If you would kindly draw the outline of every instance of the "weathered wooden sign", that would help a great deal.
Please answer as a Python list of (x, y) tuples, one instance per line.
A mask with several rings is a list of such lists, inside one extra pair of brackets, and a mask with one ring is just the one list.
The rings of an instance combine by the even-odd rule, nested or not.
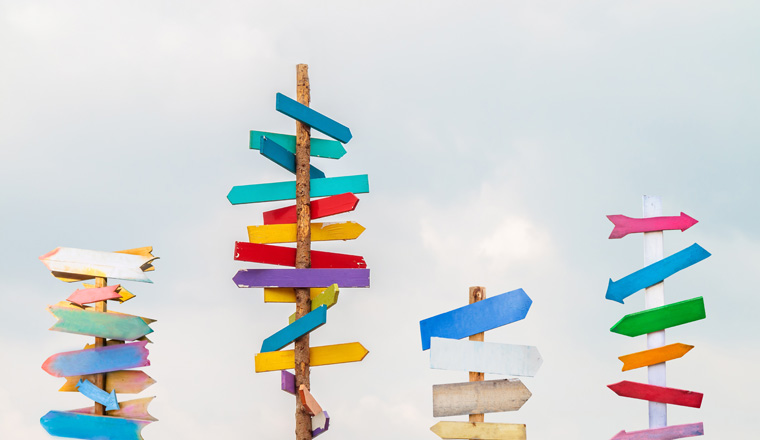
[(700, 408), (704, 394), (696, 392), (627, 381), (622, 381), (615, 384), (608, 385), (608, 387), (620, 396), (677, 405)]
[(630, 432), (621, 431), (610, 440), (672, 440), (689, 437), (704, 435), (704, 430), (703, 423), (696, 423), (680, 425)]
[[(234, 186), (226, 196), (232, 205), (294, 199), (296, 195), (296, 181)], [(331, 177), (320, 179), (315, 179), (310, 182), (310, 197), (318, 197), (331, 196), (349, 192), (356, 194), (369, 192), (368, 175), (362, 175)]]
[[(310, 138), (310, 156), (315, 157), (338, 159), (345, 155), (346, 151), (341, 142), (333, 140), (314, 138)], [(266, 137), (277, 143), (291, 153), (296, 153), (296, 136), (262, 131), (250, 131), (250, 148), (259, 150), (262, 137)]]
[(519, 379), (502, 379), (495, 380), (436, 385), (433, 386), (433, 417), (473, 414), (480, 414), (519, 410), (532, 395)]
[(54, 377), (63, 377), (85, 375), (146, 366), (151, 364), (147, 359), (149, 352), (146, 347), (147, 341), (130, 343), (83, 350), (64, 352), (50, 356), (42, 365), (43, 370)]
[[(144, 372), (139, 370), (120, 370), (108, 372), (105, 383), (104, 390), (108, 392), (114, 391), (118, 394), (138, 394), (157, 382)], [(66, 381), (59, 391), (64, 392), (73, 392), (77, 391), (76, 384), (82, 379), (95, 382), (95, 373), (89, 375), (65, 377)]]
[[(362, 361), (369, 352), (363, 345), (357, 342), (331, 345), (310, 348), (310, 363), (312, 367), (319, 366)], [(281, 350), (272, 352), (260, 353), (255, 356), (255, 372), (276, 371), (295, 368), (295, 355), (293, 350)]]
[(78, 391), (92, 400), (103, 405), (107, 411), (120, 409), (117, 399), (116, 392), (112, 391), (109, 393), (95, 386), (90, 380), (80, 379), (77, 385)]
[(82, 306), (100, 301), (113, 300), (118, 300), (123, 303), (122, 295), (116, 290), (121, 286), (117, 284), (117, 285), (108, 286), (100, 288), (92, 288), (78, 289), (67, 298), (70, 303)]
[[(311, 201), (311, 218), (312, 220), (348, 212), (355, 210), (359, 200), (355, 195), (349, 192)], [(265, 225), (295, 223), (297, 222), (296, 211), (296, 206), (292, 205), (286, 207), (264, 212), (263, 219)]]
[(158, 257), (111, 252), (106, 252), (60, 247), (38, 258), (58, 278), (62, 278), (68, 281), (77, 281), (100, 277), (137, 281), (151, 283), (150, 279), (143, 273), (147, 265)]
[(56, 331), (127, 341), (132, 341), (153, 332), (141, 317), (132, 315), (100, 312), (89, 309), (82, 309), (75, 307), (70, 307), (54, 305), (47, 308), (58, 320), (50, 329)]
[(370, 283), (369, 275), (370, 269), (244, 269), (237, 272), (233, 279), (237, 286), (241, 288), (272, 287), (306, 287), (336, 284), (342, 287), (369, 287)]
[(446, 422), (442, 421), (437, 423), (430, 428), (431, 431), (443, 439), (467, 439), (490, 440), (526, 440), (526, 424), (520, 424), (493, 423), (477, 422)]
[(623, 363), (622, 371), (626, 371), (634, 369), (657, 364), (680, 358), (693, 348), (694, 346), (680, 343), (676, 343), (665, 346), (626, 355), (618, 357)]
[(530, 346), (482, 342), (478, 341), (458, 340), (433, 337), (431, 341), (430, 356), (430, 366), (434, 369), (473, 371), (514, 376), (526, 376), (531, 377), (536, 374), (543, 361), (536, 347)]
[(702, 297), (699, 297), (658, 307), (626, 315), (617, 322), (610, 330), (612, 332), (632, 337), (654, 332), (703, 319), (706, 317), (704, 302)]
[(670, 230), (679, 230), (684, 231), (699, 222), (681, 211), (680, 216), (662, 217), (636, 218), (632, 218), (622, 215), (608, 215), (607, 217), (615, 226), (609, 238), (612, 239), (622, 238), (631, 233), (637, 233)]
[(352, 136), (349, 128), (294, 100), (278, 92), (276, 98), (276, 110), (311, 127), (316, 130), (343, 143), (347, 143), (351, 140)]
[[(136, 296), (127, 290), (127, 289), (120, 285), (116, 285), (116, 291), (121, 297), (115, 300), (121, 303), (128, 301)], [(94, 284), (83, 283), (84, 289), (89, 289), (96, 288)]]
[[(352, 240), (357, 238), (364, 232), (365, 228), (361, 225), (355, 222), (343, 222), (341, 223), (311, 223), (311, 241)], [(289, 243), (296, 242), (296, 224), (277, 224), (273, 225), (248, 226), (249, 242), (262, 244), (269, 243)]]
[(71, 412), (55, 411), (50, 411), (40, 420), (43, 427), (50, 435), (69, 438), (107, 440), (142, 440), (141, 431), (151, 421), (115, 417), (90, 415)]
[[(157, 419), (148, 413), (148, 407), (149, 405), (155, 397), (147, 397), (145, 398), (135, 399), (118, 403), (120, 407), (118, 410), (111, 410), (105, 412), (107, 416), (149, 421), (157, 421)], [(69, 411), (69, 412), (83, 414), (89, 414), (94, 415), (94, 407), (88, 407)]]

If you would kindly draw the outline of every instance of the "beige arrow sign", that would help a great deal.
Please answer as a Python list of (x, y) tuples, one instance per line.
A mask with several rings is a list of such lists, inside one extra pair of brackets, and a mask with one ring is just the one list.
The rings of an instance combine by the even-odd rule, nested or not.
[(519, 410), (532, 394), (519, 379), (504, 379), (476, 382), (472, 382), (436, 385), (433, 386), (433, 417), (439, 417), (470, 414), (482, 414), (495, 412), (514, 411)]

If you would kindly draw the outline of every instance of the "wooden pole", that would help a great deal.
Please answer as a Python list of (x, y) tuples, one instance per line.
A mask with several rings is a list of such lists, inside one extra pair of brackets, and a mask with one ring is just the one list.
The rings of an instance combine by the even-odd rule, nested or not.
[[(644, 244), (645, 264), (648, 265), (664, 258), (664, 250), (663, 231), (644, 233)], [(667, 404), (649, 401), (649, 428), (659, 428), (667, 426)], [(664, 283), (662, 282), (645, 289), (645, 308), (648, 309), (665, 305)], [(657, 217), (662, 215), (662, 202), (659, 196), (646, 196), (642, 197), (643, 205), (643, 217)], [(649, 385), (666, 386), (666, 363), (660, 363), (648, 367), (648, 381)], [(647, 334), (647, 348), (651, 349), (665, 346), (665, 330), (656, 332)]]
[[(474, 286), (469, 288), (469, 305), (474, 303), (486, 299), (486, 288), (481, 286)], [(484, 381), (484, 373), (480, 372), (469, 372), (469, 382)], [(469, 422), (484, 422), (484, 414), (469, 414)], [(479, 333), (469, 337), (469, 341), (477, 341), (484, 342), (484, 332)]]
[[(311, 236), (310, 189), (310, 127), (296, 120), (296, 196), (297, 226), (296, 269), (309, 268), (311, 264), (310, 253)], [(309, 333), (295, 340), (295, 385), (297, 390), (303, 383), (310, 391), (310, 362)], [(297, 440), (312, 440), (311, 423), (311, 417), (301, 403), (300, 398), (296, 394), (296, 424), (295, 431)], [(297, 101), (307, 107), (310, 103), (310, 86), (308, 74), (308, 64), (297, 64)], [(296, 288), (296, 319), (300, 318), (311, 311), (310, 288)]]
[[(105, 390), (106, 374), (104, 373), (95, 375), (95, 380), (94, 385), (99, 388)], [(106, 415), (105, 406), (96, 402), (94, 404), (94, 415)], [(98, 288), (107, 286), (107, 278), (103, 277), (95, 277), (95, 287)], [(106, 301), (100, 301), (95, 304), (95, 310), (98, 312), (107, 312), (107, 306)], [(95, 347), (102, 347), (106, 346), (106, 338), (95, 337)]]

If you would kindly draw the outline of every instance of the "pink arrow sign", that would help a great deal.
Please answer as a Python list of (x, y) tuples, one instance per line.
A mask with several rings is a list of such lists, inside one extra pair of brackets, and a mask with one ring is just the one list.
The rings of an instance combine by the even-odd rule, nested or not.
[(611, 440), (673, 440), (687, 437), (700, 436), (704, 434), (703, 422), (681, 425), (630, 432), (622, 431), (615, 435)]
[(121, 294), (117, 293), (116, 292), (120, 285), (115, 285), (98, 288), (78, 289), (67, 298), (67, 301), (80, 306), (91, 303), (108, 300), (115, 300), (121, 298)]
[(684, 231), (699, 222), (681, 211), (680, 216), (641, 218), (632, 218), (622, 215), (607, 215), (608, 218), (615, 226), (609, 237), (611, 239), (621, 238), (632, 233), (650, 232), (668, 230), (679, 230)]

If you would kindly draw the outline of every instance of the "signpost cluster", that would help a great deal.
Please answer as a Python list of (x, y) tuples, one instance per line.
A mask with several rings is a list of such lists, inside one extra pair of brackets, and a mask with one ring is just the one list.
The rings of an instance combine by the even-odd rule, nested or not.
[(669, 304), (665, 304), (664, 279), (707, 258), (711, 254), (696, 243), (664, 259), (663, 230), (686, 230), (698, 222), (682, 212), (680, 216), (662, 217), (661, 199), (656, 196), (643, 196), (644, 214), (643, 218), (631, 218), (621, 215), (608, 216), (615, 226), (609, 238), (617, 239), (633, 233), (643, 233), (646, 267), (632, 273), (617, 281), (610, 279), (606, 295), (607, 299), (622, 303), (624, 299), (644, 289), (645, 310), (626, 315), (611, 328), (612, 332), (631, 337), (647, 335), (647, 350), (618, 357), (623, 363), (622, 371), (648, 367), (648, 384), (640, 383), (626, 380), (607, 386), (619, 396), (645, 400), (649, 402), (649, 429), (631, 432), (620, 431), (612, 440), (667, 440), (704, 435), (703, 423), (667, 426), (667, 404), (699, 408), (703, 397), (702, 393), (666, 387), (666, 362), (680, 358), (695, 347), (681, 343), (665, 344), (665, 329), (703, 319), (707, 316), (702, 296)]
[(440, 417), (469, 414), (469, 422), (438, 422), (430, 429), (443, 439), (526, 440), (526, 424), (484, 423), (484, 413), (518, 411), (532, 395), (519, 379), (484, 380), (484, 373), (512, 376), (533, 377), (543, 362), (537, 347), (529, 346), (484, 342), (484, 332), (499, 327), (524, 319), (533, 302), (521, 288), (486, 299), (485, 287), (469, 287), (469, 305), (420, 321), (420, 330), (423, 350), (430, 350), (430, 367), (436, 369), (469, 371), (469, 382), (437, 385), (433, 385), (433, 417)]
[(107, 301), (122, 303), (136, 296), (119, 284), (107, 286), (108, 278), (151, 283), (145, 272), (154, 270), (152, 248), (146, 247), (116, 252), (105, 252), (68, 248), (57, 248), (39, 258), (57, 279), (67, 282), (95, 280), (95, 284), (84, 284), (84, 289), (78, 289), (65, 300), (47, 308), (58, 320), (49, 330), (95, 337), (94, 343), (86, 345), (84, 349), (54, 354), (47, 359), (41, 367), (52, 376), (65, 378), (66, 382), (59, 391), (78, 392), (94, 402), (93, 406), (67, 411), (50, 411), (41, 418), (41, 424), (49, 434), (61, 437), (97, 440), (141, 440), (141, 429), (155, 420), (148, 412), (147, 407), (154, 397), (121, 401), (116, 394), (137, 394), (156, 382), (142, 371), (132, 369), (149, 365), (146, 335), (154, 331), (149, 327), (154, 320), (107, 310)]
[[(310, 250), (312, 241), (343, 240), (356, 239), (365, 229), (356, 222), (324, 223), (311, 220), (353, 211), (359, 202), (355, 194), (369, 192), (368, 175), (330, 177), (310, 163), (310, 156), (338, 159), (347, 152), (343, 146), (353, 136), (348, 128), (310, 108), (310, 88), (307, 65), (301, 63), (297, 68), (297, 101), (278, 93), (276, 97), (276, 110), (296, 121), (296, 136), (251, 130), (249, 148), (259, 150), (261, 155), (295, 175), (295, 181), (257, 184), (233, 187), (227, 197), (232, 205), (295, 199), (295, 204), (263, 213), (263, 225), (248, 226), (248, 242), (236, 242), (234, 260), (289, 267), (285, 269), (258, 268), (239, 270), (232, 280), (241, 288), (264, 288), (264, 301), (268, 303), (296, 303), (296, 309), (282, 328), (265, 339), (255, 359), (255, 372), (280, 371), (281, 389), (296, 396), (296, 436), (298, 440), (310, 439), (328, 430), (331, 416), (319, 406), (311, 392), (310, 367), (360, 361), (369, 353), (359, 342), (310, 347), (309, 334), (326, 323), (328, 309), (336, 305), (340, 288), (369, 287), (370, 273), (364, 258), (360, 256)], [(318, 131), (333, 139), (311, 139), (310, 129)], [(282, 350), (293, 342), (294, 350)], [(295, 243), (295, 248), (276, 244)]]

